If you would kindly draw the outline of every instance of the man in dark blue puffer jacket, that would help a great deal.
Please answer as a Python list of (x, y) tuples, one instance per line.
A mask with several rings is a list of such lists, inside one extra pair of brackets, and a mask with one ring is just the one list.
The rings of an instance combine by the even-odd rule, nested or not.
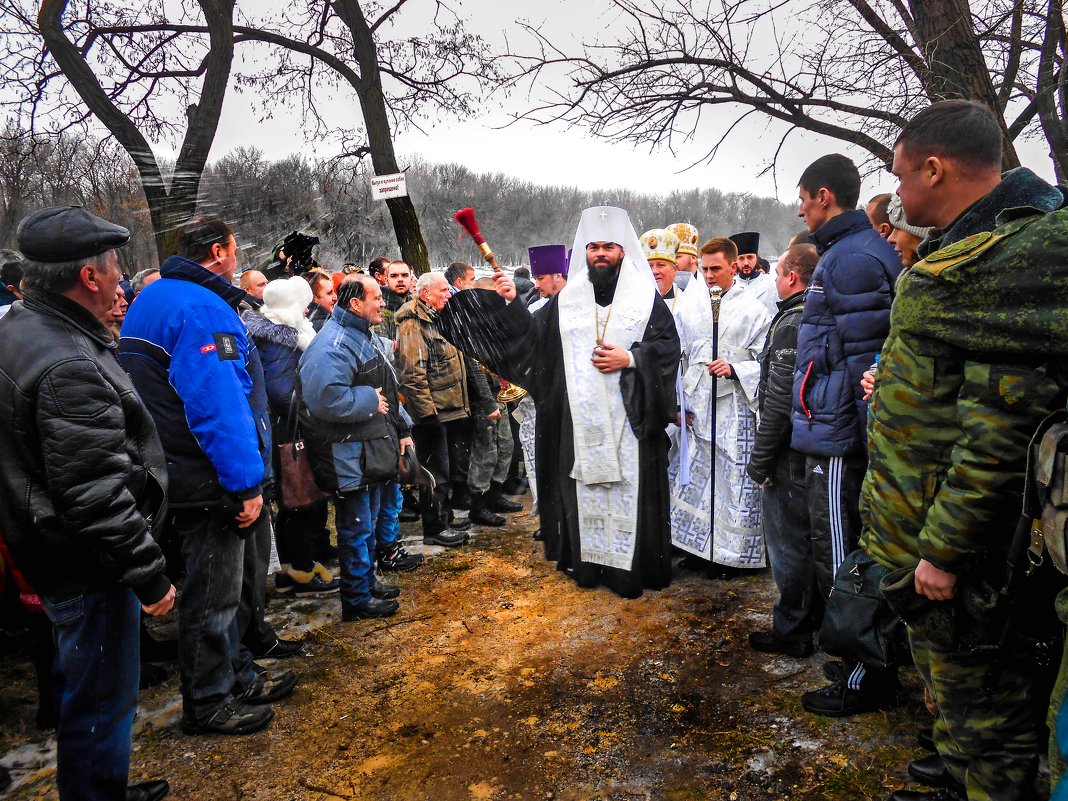
[[(859, 381), (874, 361), (888, 332), (893, 287), (902, 265), (893, 248), (880, 237), (863, 210), (855, 209), (861, 188), (858, 168), (845, 156), (834, 154), (817, 159), (805, 170), (799, 182), (800, 212), (821, 254), (806, 297), (798, 337), (792, 408), (792, 448), (806, 455), (806, 485), (817, 586), (825, 599), (829, 594), (835, 573), (846, 555), (856, 547), (860, 529), (859, 493), (866, 467), (866, 404)], [(839, 679), (823, 689), (805, 694), (801, 702), (809, 712), (831, 716), (844, 716), (886, 708), (896, 703), (896, 672), (877, 673), (848, 662), (841, 667)]]

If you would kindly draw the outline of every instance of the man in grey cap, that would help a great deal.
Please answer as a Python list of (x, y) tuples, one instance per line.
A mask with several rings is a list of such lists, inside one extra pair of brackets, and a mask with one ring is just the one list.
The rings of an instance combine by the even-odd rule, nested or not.
[(18, 246), (26, 257), (22, 300), (0, 322), (0, 455), (0, 528), (20, 569), (37, 590), (55, 631), (57, 684), (59, 691), (57, 783), (61, 799), (127, 799), (157, 801), (170, 791), (164, 780), (128, 787), (131, 735), (139, 682), (139, 626), (141, 610), (156, 617), (169, 612), (176, 597), (152, 528), (166, 510), (167, 467), (153, 421), (116, 357), (114, 338), (100, 320), (112, 306), (121, 276), (114, 250), (129, 242), (129, 232), (76, 206), (41, 209), (24, 218), (17, 229)]

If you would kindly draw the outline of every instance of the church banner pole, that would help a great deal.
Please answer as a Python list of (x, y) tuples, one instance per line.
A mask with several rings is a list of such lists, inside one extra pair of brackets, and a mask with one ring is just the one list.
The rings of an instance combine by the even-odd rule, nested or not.
[[(710, 500), (710, 523), (709, 562), (708, 571), (710, 575), (714, 572), (713, 552), (714, 548), (715, 514), (716, 471), (717, 449), (717, 410), (718, 376), (711, 374), (711, 381), (710, 420), (711, 424)], [(714, 284), (710, 289), (712, 313), (713, 317), (712, 336), (712, 362), (718, 360), (719, 319), (722, 289)]]

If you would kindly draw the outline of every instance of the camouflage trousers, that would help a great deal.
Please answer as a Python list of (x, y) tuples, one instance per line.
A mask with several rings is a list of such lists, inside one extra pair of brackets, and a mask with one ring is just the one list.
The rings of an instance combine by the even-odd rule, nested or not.
[(473, 422), (474, 433), (471, 444), (471, 457), (468, 478), (468, 486), (472, 493), (484, 493), (489, 489), (491, 481), (502, 482), (507, 478), (513, 450), (513, 443), (508, 416), (508, 409), (502, 404), (497, 404), (502, 416), (496, 421), (483, 418)]
[[(1052, 788), (1056, 788), (1065, 772), (1066, 765), (1064, 755), (1068, 753), (1068, 707), (1063, 703), (1068, 691), (1068, 639), (1065, 640), (1064, 652), (1050, 701), (1047, 723), (1051, 734), (1049, 744), (1049, 762)], [(1063, 623), (1068, 623), (1068, 589), (1060, 591), (1056, 599), (1055, 606), (1058, 617)], [(1068, 798), (1068, 786), (1061, 792)]]
[(910, 629), (910, 643), (914, 661), (923, 681), (939, 708), (934, 727), (934, 741), (950, 775), (966, 787), (968, 801), (1010, 801), (1032, 797), (1038, 761), (1038, 745), (1031, 693), (1032, 679), (1027, 660), (1027, 649), (1016, 647), (1008, 661), (992, 694), (985, 692), (982, 687), (990, 662), (990, 656), (961, 652), (950, 653), (941, 650)]

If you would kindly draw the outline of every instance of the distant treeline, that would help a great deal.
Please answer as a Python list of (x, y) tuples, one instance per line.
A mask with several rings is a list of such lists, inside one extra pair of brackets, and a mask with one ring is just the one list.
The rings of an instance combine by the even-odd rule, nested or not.
[[(483, 232), (503, 265), (525, 264), (528, 246), (549, 243), (571, 244), (581, 210), (594, 204), (618, 205), (628, 210), (638, 232), (676, 222), (690, 222), (699, 228), (702, 239), (750, 229), (762, 233), (761, 254), (773, 259), (801, 227), (792, 207), (772, 199), (714, 189), (682, 191), (659, 196), (618, 189), (541, 186), (496, 173), (476, 173), (458, 164), (432, 164), (415, 157), (407, 170), (407, 185), (417, 209), (433, 267), (439, 270), (456, 259), (478, 263), (480, 255), (469, 238), (460, 239), (452, 216), (460, 207), (474, 206)], [(208, 166), (201, 184), (200, 210), (221, 216), (233, 226), (247, 262), (256, 266), (269, 257), (273, 246), (295, 228), (321, 237), (318, 258), (325, 268), (336, 269), (348, 261), (364, 264), (377, 255), (399, 255), (385, 202), (370, 200), (369, 165), (334, 159), (315, 160), (295, 155), (276, 161), (267, 160), (258, 149), (243, 146)], [(156, 263), (149, 216), (133, 165), (114, 143), (71, 138), (33, 140), (9, 128), (0, 142), (0, 246), (13, 247), (16, 224), (26, 212), (41, 206), (76, 203), (130, 228), (134, 239), (122, 254), (122, 265), (129, 274)]]

